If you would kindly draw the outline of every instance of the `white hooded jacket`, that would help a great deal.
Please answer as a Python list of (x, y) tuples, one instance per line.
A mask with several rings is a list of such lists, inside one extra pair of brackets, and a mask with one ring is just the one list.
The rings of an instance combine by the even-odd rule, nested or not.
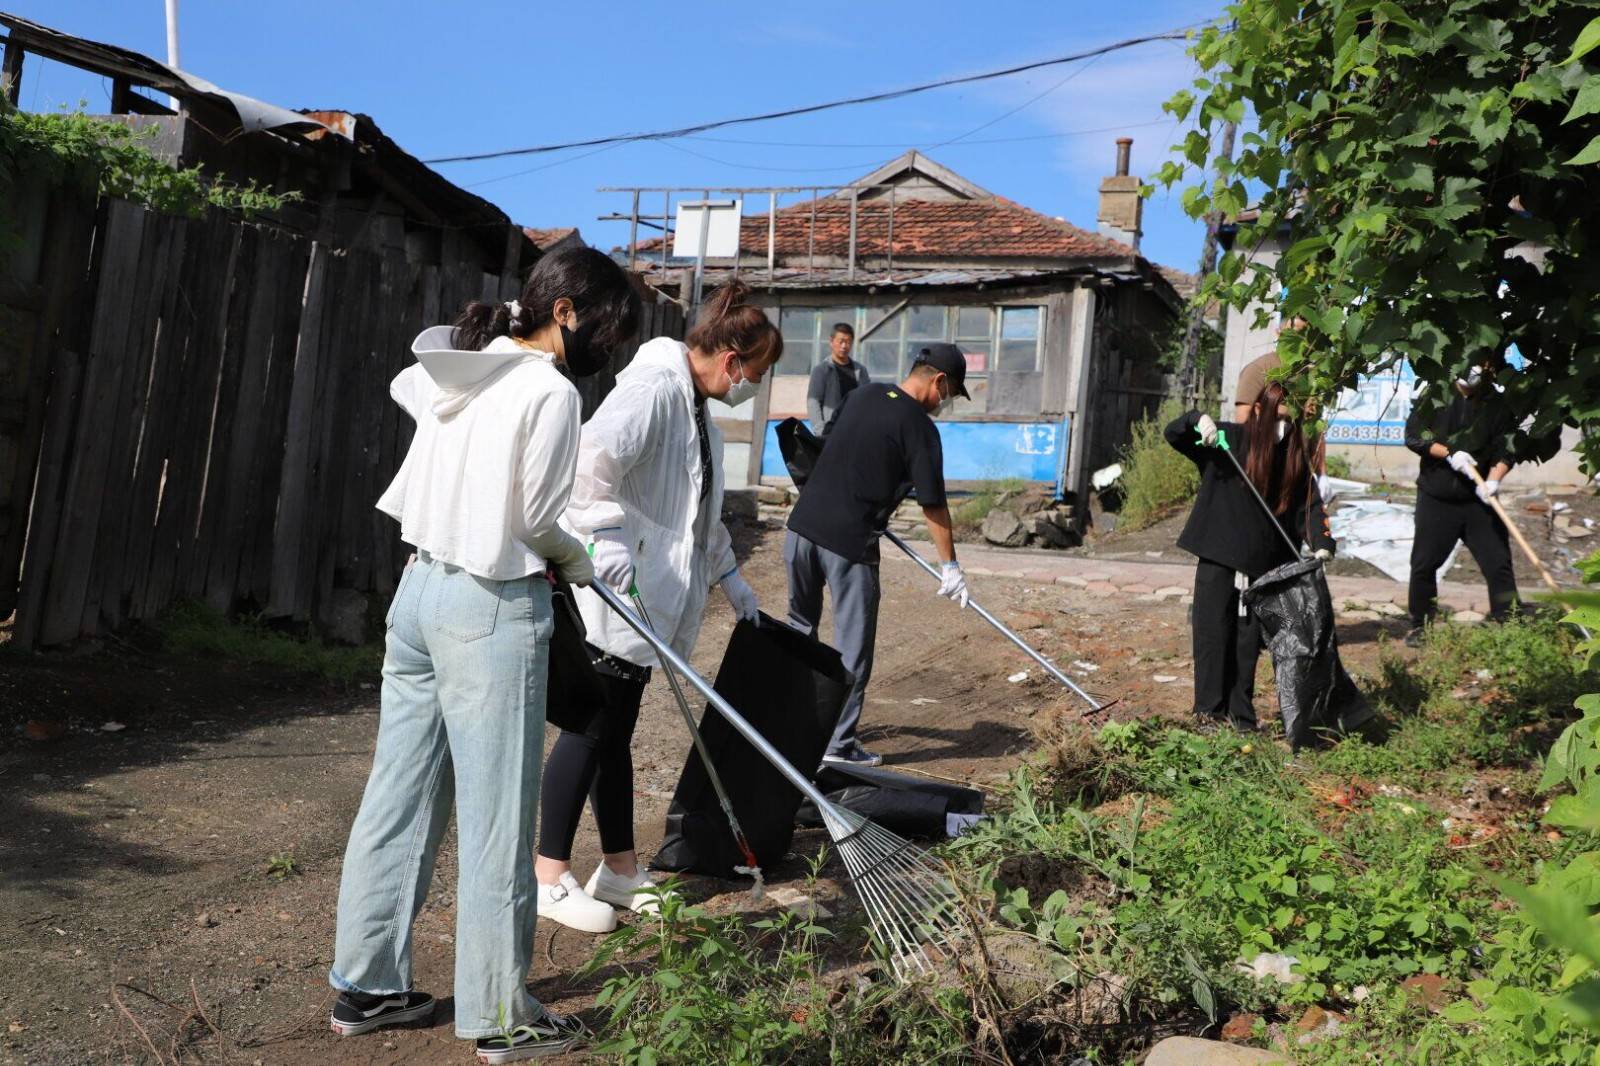
[[(737, 568), (730, 535), (721, 518), (723, 492), (722, 437), (708, 414), (706, 421), (711, 453), (712, 486), (702, 499), (701, 455), (694, 415), (696, 396), (685, 344), (669, 338), (657, 338), (643, 345), (603, 403), (582, 430), (577, 473), (564, 523), (587, 543), (599, 531), (621, 529), (635, 565), (635, 581), (658, 634), (678, 653), (688, 657), (697, 638), (709, 589)], [(607, 653), (639, 665), (656, 665), (657, 655), (589, 589), (581, 589), (575, 594), (591, 643)]]
[(557, 524), (569, 498), (576, 462), (581, 413), (578, 392), (554, 366), (553, 355), (524, 348), (508, 337), (497, 338), (479, 352), (454, 350), (451, 326), (437, 326), (421, 332), (411, 347), (419, 362), (403, 370), (391, 384), (391, 396), (417, 423), (415, 436), (398, 473), (376, 506), (401, 522), (402, 539), (441, 561), (483, 578), (504, 581), (544, 571), (548, 562), (570, 577), (589, 572), (585, 548)]

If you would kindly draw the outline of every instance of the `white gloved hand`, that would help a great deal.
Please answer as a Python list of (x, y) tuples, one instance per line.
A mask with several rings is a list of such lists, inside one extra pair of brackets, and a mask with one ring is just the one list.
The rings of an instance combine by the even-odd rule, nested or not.
[(1469, 470), (1476, 468), (1477, 464), (1473, 456), (1464, 450), (1457, 450), (1450, 453), (1447, 461), (1451, 468), (1464, 476), (1470, 477)]
[(591, 558), (595, 578), (621, 593), (626, 595), (633, 583), (634, 573), (634, 564), (621, 530), (604, 530), (596, 533), (592, 542)]
[(951, 561), (943, 563), (941, 581), (938, 594), (955, 602), (963, 609), (968, 606), (970, 596), (964, 574), (958, 562)]
[(1330, 549), (1324, 548), (1318, 548), (1313, 553), (1313, 558), (1318, 561), (1326, 563), (1333, 558), (1333, 553)]
[(1487, 479), (1476, 486), (1476, 493), (1479, 499), (1487, 504), (1497, 494), (1500, 484), (1499, 479)]
[(1216, 446), (1219, 434), (1219, 430), (1214, 420), (1208, 414), (1202, 414), (1195, 425), (1199, 434), (1200, 442), (1207, 447)]
[(720, 582), (720, 586), (738, 620), (754, 622), (759, 619), (759, 605), (757, 596), (736, 568)]

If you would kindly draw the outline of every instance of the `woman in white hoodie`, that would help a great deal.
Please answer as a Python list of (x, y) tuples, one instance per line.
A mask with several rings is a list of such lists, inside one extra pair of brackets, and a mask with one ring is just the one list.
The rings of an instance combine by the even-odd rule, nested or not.
[(479, 1061), (500, 1062), (565, 1051), (586, 1035), (581, 1023), (546, 1010), (525, 989), (534, 935), (536, 891), (527, 843), (534, 819), (543, 744), (549, 642), (553, 627), (549, 570), (580, 586), (593, 577), (585, 545), (557, 524), (569, 500), (578, 452), (581, 402), (567, 375), (590, 374), (605, 365), (610, 347), (634, 333), (639, 299), (622, 270), (605, 255), (587, 248), (557, 253), (538, 262), (518, 300), (499, 305), (472, 304), (454, 326), (426, 329), (412, 345), (419, 362), (397, 375), (390, 394), (417, 424), (404, 464), (377, 506), (400, 522), (402, 539), (417, 549), (389, 607), (379, 726), (372, 771), (350, 836), (342, 873), (331, 984), (339, 991), (331, 1026), (344, 1036), (431, 1017), (434, 998), (411, 989), (411, 925), (428, 892), (436, 850), (455, 807), (459, 844), (454, 998), (456, 1035), (476, 1041)]
[[(582, 432), (576, 481), (565, 521), (591, 547), (596, 578), (625, 594), (636, 585), (658, 634), (685, 658), (693, 650), (710, 587), (720, 585), (739, 618), (754, 620), (758, 614), (757, 598), (740, 575), (722, 515), (722, 437), (705, 409), (708, 397), (736, 406), (752, 396), (783, 350), (780, 333), (759, 308), (745, 302), (749, 288), (736, 282), (719, 289), (684, 342), (661, 337), (644, 344)], [(579, 930), (605, 933), (616, 926), (615, 906), (648, 911), (655, 901), (634, 850), (630, 742), (655, 652), (587, 588), (577, 594), (595, 664), (607, 689), (607, 705), (584, 734), (561, 733), (546, 764), (536, 870), (541, 915)], [(579, 885), (570, 869), (571, 850), (586, 794), (591, 800), (604, 857), (585, 887)]]

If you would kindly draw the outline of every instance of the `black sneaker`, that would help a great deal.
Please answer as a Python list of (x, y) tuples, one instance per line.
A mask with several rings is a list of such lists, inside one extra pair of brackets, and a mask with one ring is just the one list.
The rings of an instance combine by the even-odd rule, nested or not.
[(849, 765), (861, 767), (876, 767), (883, 763), (883, 757), (869, 751), (857, 743), (835, 751), (831, 751), (824, 755), (823, 764)]
[(506, 1034), (478, 1039), (475, 1044), (478, 1062), (491, 1064), (526, 1060), (565, 1053), (583, 1044), (593, 1035), (581, 1020), (546, 1010), (544, 1016), (536, 1022), (514, 1028)]
[(435, 998), (425, 993), (410, 992), (387, 996), (343, 992), (338, 996), (331, 1013), (331, 1029), (340, 1036), (360, 1035), (376, 1029), (431, 1019), (435, 1005)]
[(1404, 645), (1409, 648), (1417, 649), (1422, 647), (1425, 641), (1426, 631), (1423, 626), (1416, 626), (1409, 630), (1403, 639)]

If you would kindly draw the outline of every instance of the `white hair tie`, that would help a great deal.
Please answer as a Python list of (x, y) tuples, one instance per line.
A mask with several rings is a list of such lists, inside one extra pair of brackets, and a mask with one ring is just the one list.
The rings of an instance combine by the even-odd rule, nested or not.
[(522, 307), (518, 301), (514, 299), (504, 303), (511, 318), (515, 320), (520, 318), (522, 311)]

